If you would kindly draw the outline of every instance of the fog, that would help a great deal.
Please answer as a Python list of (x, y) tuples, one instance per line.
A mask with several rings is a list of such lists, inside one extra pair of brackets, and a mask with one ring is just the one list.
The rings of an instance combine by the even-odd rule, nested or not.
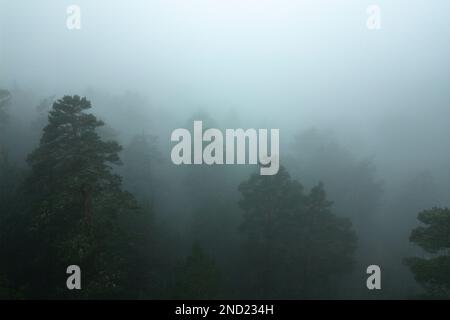
[[(411, 298), (423, 291), (402, 259), (412, 256), (425, 256), (424, 251), (409, 241), (411, 230), (420, 225), (416, 215), (423, 210), (450, 206), (450, 46), (449, 3), (444, 1), (375, 0), (381, 11), (381, 30), (369, 30), (367, 7), (375, 1), (275, 0), (135, 0), (57, 1), (0, 0), (0, 88), (10, 91), (11, 99), (6, 109), (7, 121), (1, 131), (0, 146), (8, 151), (10, 161), (27, 175), (31, 168), (25, 157), (38, 147), (51, 104), (66, 95), (84, 96), (93, 103), (90, 111), (107, 124), (98, 131), (101, 137), (118, 141), (124, 148), (120, 153), (123, 164), (113, 170), (123, 178), (123, 188), (129, 191), (142, 203), (151, 202), (156, 228), (147, 250), (158, 257), (154, 273), (159, 274), (145, 296), (151, 298), (172, 297), (171, 281), (175, 266), (190, 254), (193, 243), (197, 243), (215, 262), (222, 276), (218, 298)], [(261, 286), (251, 284), (252, 277), (241, 275), (252, 269), (252, 263), (236, 264), (245, 253), (241, 240), (242, 210), (238, 186), (257, 170), (257, 166), (175, 166), (170, 160), (171, 132), (177, 128), (193, 129), (193, 120), (201, 120), (210, 127), (280, 129), (280, 164), (308, 191), (321, 181), (335, 215), (350, 219), (357, 238), (353, 267), (330, 281), (332, 289), (326, 293), (315, 291), (310, 284), (303, 284), (303, 291), (272, 284), (283, 279), (275, 277)], [(383, 290), (371, 291), (366, 288), (366, 266), (379, 264), (383, 273)], [(75, 4), (81, 8), (81, 29), (70, 30), (67, 26), (67, 7)], [(138, 160), (142, 146), (133, 143), (135, 136), (152, 136), (149, 162)], [(18, 207), (5, 205), (3, 211), (12, 214)], [(180, 297), (198, 298), (189, 291)], [(250, 279), (248, 284), (241, 284), (241, 277)]]

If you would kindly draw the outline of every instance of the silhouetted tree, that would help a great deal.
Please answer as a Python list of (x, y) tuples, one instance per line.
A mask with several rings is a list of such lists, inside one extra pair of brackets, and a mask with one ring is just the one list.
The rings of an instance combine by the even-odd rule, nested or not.
[(256, 277), (253, 289), (256, 297), (265, 298), (300, 298), (323, 297), (325, 292), (329, 291), (329, 281), (332, 277), (349, 271), (352, 263), (352, 254), (355, 248), (356, 238), (348, 219), (338, 217), (331, 212), (331, 203), (326, 198), (325, 192), (321, 184), (315, 187), (307, 194), (300, 183), (291, 179), (287, 171), (282, 167), (277, 175), (271, 176), (252, 175), (249, 180), (243, 182), (239, 188), (242, 195), (240, 206), (244, 212), (241, 230), (247, 236), (246, 246), (248, 255), (252, 261), (252, 273)]
[(410, 241), (416, 244), (433, 256), (424, 258), (415, 257), (407, 258), (404, 261), (413, 273), (417, 282), (422, 285), (426, 292), (426, 297), (433, 298), (450, 299), (450, 210), (447, 208), (438, 208), (436, 207), (429, 210), (424, 210), (418, 214), (418, 219), (426, 226), (420, 226), (416, 228), (411, 232)]
[[(133, 264), (138, 258), (133, 255), (137, 252), (136, 245), (142, 244), (136, 237), (136, 229), (129, 229), (134, 225), (130, 222), (136, 219), (138, 210), (133, 196), (121, 190), (121, 178), (113, 172), (113, 166), (121, 163), (118, 154), (121, 148), (115, 141), (102, 141), (96, 130), (104, 124), (94, 116), (85, 112), (92, 107), (88, 99), (77, 96), (65, 96), (54, 103), (51, 111), (38, 148), (29, 155), (28, 162), (31, 167), (31, 172), (25, 182), (20, 195), (22, 204), (10, 219), (9, 226), (14, 232), (8, 235), (7, 241), (12, 244), (6, 251), (10, 260), (9, 277), (15, 287), (21, 287), (28, 297), (44, 298), (59, 297), (119, 297), (123, 298), (137, 296), (145, 283), (135, 279), (133, 272)], [(83, 290), (76, 292), (67, 290), (65, 283), (67, 265), (80, 265), (82, 271)]]

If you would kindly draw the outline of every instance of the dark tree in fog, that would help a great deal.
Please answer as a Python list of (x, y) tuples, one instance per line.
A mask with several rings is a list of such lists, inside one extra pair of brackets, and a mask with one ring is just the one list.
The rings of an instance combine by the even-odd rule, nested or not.
[(447, 208), (444, 209), (435, 207), (429, 210), (424, 210), (418, 214), (418, 219), (423, 225), (418, 227), (413, 230), (410, 236), (410, 241), (421, 247), (428, 253), (428, 257), (423, 258), (413, 257), (405, 259), (406, 264), (414, 274), (415, 280), (425, 288), (428, 298), (437, 298), (450, 299), (450, 210)]
[(322, 181), (326, 184), (329, 197), (334, 201), (336, 214), (349, 216), (357, 227), (370, 224), (377, 209), (382, 195), (382, 183), (377, 179), (375, 165), (368, 159), (359, 159), (340, 143), (332, 133), (315, 129), (310, 129), (296, 136), (293, 147), (294, 153), (293, 161), (290, 165), (296, 177), (300, 177), (306, 185), (310, 185), (318, 181)]
[[(121, 178), (112, 172), (113, 166), (121, 164), (118, 153), (122, 149), (115, 141), (102, 141), (96, 130), (104, 124), (91, 114), (85, 112), (92, 107), (88, 99), (77, 96), (66, 96), (54, 103), (39, 145), (28, 157), (31, 172), (24, 185), (21, 194), (21, 207), (10, 220), (15, 231), (8, 240), (16, 247), (9, 248), (9, 255), (11, 268), (9, 276), (15, 286), (23, 288), (24, 294), (30, 297), (44, 298), (53, 297), (119, 297), (137, 296), (138, 290), (135, 286), (140, 282), (131, 268), (136, 261), (135, 257), (138, 232), (131, 233), (132, 221), (136, 220), (138, 211), (133, 196), (121, 190)], [(65, 283), (67, 265), (80, 265), (83, 275), (83, 290), (77, 292), (67, 290)], [(13, 239), (22, 239), (20, 244)]]
[(253, 289), (260, 298), (301, 298), (324, 297), (330, 288), (330, 281), (332, 277), (349, 271), (352, 263), (352, 255), (356, 245), (356, 238), (349, 220), (345, 218), (338, 218), (331, 210), (331, 203), (327, 199), (322, 184), (315, 186), (309, 193), (305, 192), (303, 187), (298, 181), (291, 179), (287, 171), (282, 167), (276, 176), (267, 176), (253, 175), (239, 186), (242, 197), (240, 205), (244, 212), (241, 230), (247, 237), (246, 246), (249, 258), (253, 261), (252, 266), (255, 281)]
[(364, 285), (359, 285), (365, 283), (365, 273), (358, 272), (371, 264), (374, 258), (374, 252), (380, 252), (381, 250), (378, 239), (380, 219), (380, 206), (383, 194), (383, 184), (378, 178), (376, 168), (373, 162), (369, 159), (356, 156), (352, 149), (348, 148), (340, 142), (333, 132), (314, 128), (302, 132), (294, 138), (292, 159), (287, 161), (287, 166), (291, 171), (294, 177), (301, 179), (302, 183), (307, 186), (312, 186), (318, 181), (323, 181), (326, 187), (328, 197), (333, 203), (333, 212), (342, 217), (347, 217), (351, 219), (355, 231), (358, 237), (358, 249), (355, 253), (355, 269), (350, 278), (344, 280), (341, 292), (345, 297), (349, 292), (355, 297), (360, 297), (368, 292)]

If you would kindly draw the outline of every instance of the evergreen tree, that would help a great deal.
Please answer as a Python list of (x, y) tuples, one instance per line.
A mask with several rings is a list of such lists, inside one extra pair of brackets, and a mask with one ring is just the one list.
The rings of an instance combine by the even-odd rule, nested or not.
[[(134, 264), (137, 260), (135, 246), (141, 244), (133, 237), (130, 229), (138, 211), (133, 196), (121, 190), (121, 178), (113, 172), (113, 166), (121, 164), (118, 154), (121, 148), (115, 141), (102, 141), (96, 130), (104, 124), (93, 115), (85, 112), (91, 108), (91, 104), (87, 99), (76, 96), (65, 96), (53, 104), (39, 146), (28, 156), (31, 172), (22, 189), (20, 201), (23, 205), (18, 209), (10, 225), (15, 232), (9, 235), (8, 242), (13, 244), (9, 249), (10, 266), (9, 273), (15, 287), (22, 287), (27, 297), (42, 298), (68, 297), (97, 298), (135, 297), (139, 294), (137, 286), (146, 286), (133, 273)], [(69, 291), (66, 287), (66, 268), (70, 265), (79, 265), (82, 271), (82, 290)], [(17, 238), (22, 240), (19, 245)]]
[(240, 206), (244, 212), (241, 230), (246, 236), (246, 251), (251, 261), (254, 284), (249, 288), (260, 298), (310, 298), (325, 297), (330, 288), (330, 281), (333, 276), (349, 271), (352, 261), (352, 255), (355, 248), (356, 239), (349, 220), (344, 218), (339, 218), (331, 212), (331, 203), (326, 198), (325, 192), (321, 184), (315, 187), (307, 195), (300, 183), (291, 179), (287, 171), (282, 167), (277, 175), (271, 176), (252, 175), (249, 180), (243, 182), (239, 188), (242, 195)]
[(418, 219), (426, 226), (419, 226), (413, 230), (410, 237), (410, 241), (421, 247), (428, 253), (433, 256), (426, 258), (413, 257), (405, 259), (405, 262), (412, 272), (417, 282), (423, 286), (426, 292), (426, 297), (431, 298), (450, 299), (450, 210), (447, 208), (435, 208), (428, 210), (424, 210), (418, 214)]

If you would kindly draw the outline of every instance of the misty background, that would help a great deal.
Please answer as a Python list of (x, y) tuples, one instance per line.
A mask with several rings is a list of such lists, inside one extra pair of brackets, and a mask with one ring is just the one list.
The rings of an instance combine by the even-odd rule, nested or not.
[[(258, 168), (250, 166), (177, 167), (170, 162), (170, 132), (182, 127), (192, 130), (193, 120), (201, 120), (216, 128), (280, 128), (280, 164), (308, 190), (321, 181), (336, 214), (350, 219), (358, 239), (354, 265), (345, 276), (337, 279), (336, 292), (325, 298), (407, 298), (421, 291), (402, 259), (409, 256), (425, 256), (408, 238), (412, 229), (418, 226), (417, 212), (435, 206), (450, 206), (450, 59), (450, 3), (443, 1), (346, 1), (236, 0), (110, 1), (0, 0), (0, 87), (11, 93), (7, 124), (0, 140), (8, 150), (9, 159), (26, 171), (26, 156), (37, 146), (52, 103), (66, 94), (84, 96), (92, 102), (91, 112), (106, 123), (99, 133), (104, 138), (117, 140), (124, 148), (120, 154), (124, 165), (115, 169), (124, 179), (124, 187), (142, 201), (152, 202), (156, 218), (168, 240), (158, 249), (173, 254), (164, 261), (177, 261), (189, 255), (192, 243), (197, 242), (219, 265), (226, 280), (239, 273), (230, 259), (241, 246), (239, 232), (240, 217), (238, 185)], [(383, 291), (370, 293), (365, 286), (366, 267), (372, 264), (380, 265), (383, 272)], [(380, 5), (382, 21), (380, 30), (368, 30), (366, 8), (372, 4)], [(81, 30), (68, 30), (66, 8), (74, 3), (81, 8)], [(151, 150), (148, 162), (142, 163), (134, 152), (140, 148), (136, 137), (148, 139)], [(226, 284), (222, 296), (253, 297), (250, 290), (236, 290), (238, 281)], [(141, 170), (150, 170), (147, 177)]]

